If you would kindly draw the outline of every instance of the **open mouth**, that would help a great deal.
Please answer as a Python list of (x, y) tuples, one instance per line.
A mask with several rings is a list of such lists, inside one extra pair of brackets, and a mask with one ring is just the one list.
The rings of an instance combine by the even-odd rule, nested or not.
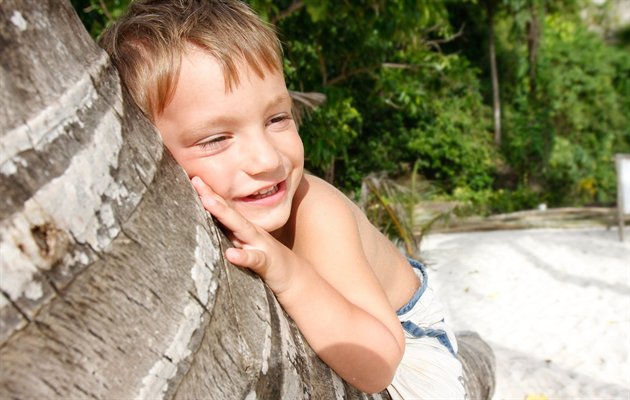
[(273, 186), (255, 193), (246, 197), (253, 200), (257, 200), (265, 198), (270, 196), (278, 192), (279, 189), (277, 184)]
[(261, 204), (264, 203), (274, 202), (276, 198), (280, 198), (284, 192), (286, 185), (286, 181), (282, 181), (274, 185), (253, 193), (248, 196), (241, 198), (241, 201), (249, 202), (253, 202)]

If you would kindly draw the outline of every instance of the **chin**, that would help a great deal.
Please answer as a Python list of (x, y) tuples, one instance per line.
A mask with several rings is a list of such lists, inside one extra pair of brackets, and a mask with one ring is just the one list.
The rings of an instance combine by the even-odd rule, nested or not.
[(270, 233), (277, 231), (281, 229), (286, 225), (289, 218), (288, 214), (283, 213), (282, 215), (267, 215), (261, 218), (252, 218), (250, 221)]
[(283, 221), (267, 222), (256, 223), (259, 226), (267, 232), (270, 233), (277, 231), (283, 228), (286, 224), (286, 220)]

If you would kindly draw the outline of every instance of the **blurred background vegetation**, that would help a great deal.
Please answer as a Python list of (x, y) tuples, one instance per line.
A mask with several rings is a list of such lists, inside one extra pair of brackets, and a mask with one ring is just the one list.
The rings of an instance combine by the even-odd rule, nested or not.
[[(484, 215), (528, 209), (545, 202), (549, 207), (594, 205), (613, 206), (616, 196), (614, 153), (630, 152), (630, 32), (627, 0), (416, 0), (368, 0), (346, 1), (320, 0), (250, 0), (251, 7), (277, 28), (285, 48), (285, 72), (290, 90), (325, 93), (327, 101), (311, 114), (300, 130), (305, 145), (308, 170), (333, 182), (357, 199), (367, 176), (373, 179), (375, 173), (402, 184), (422, 180), (422, 199), (453, 201), (466, 205), (469, 212)], [(96, 38), (106, 25), (123, 13), (129, 0), (71, 0), (90, 33)]]

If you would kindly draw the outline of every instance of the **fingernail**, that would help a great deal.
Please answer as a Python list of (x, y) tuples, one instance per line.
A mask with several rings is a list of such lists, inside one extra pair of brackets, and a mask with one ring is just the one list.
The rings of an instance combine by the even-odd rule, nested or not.
[(232, 262), (236, 262), (240, 261), (241, 257), (240, 253), (237, 249), (233, 248), (227, 248), (225, 252), (225, 256)]

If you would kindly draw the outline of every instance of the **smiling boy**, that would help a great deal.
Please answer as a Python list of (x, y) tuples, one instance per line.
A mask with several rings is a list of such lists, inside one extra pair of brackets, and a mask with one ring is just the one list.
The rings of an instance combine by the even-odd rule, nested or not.
[(291, 117), (292, 101), (280, 73), (267, 74), (263, 80), (243, 64), (237, 67), (240, 84), (232, 89), (226, 88), (221, 67), (214, 58), (195, 45), (188, 45), (185, 51), (175, 92), (167, 107), (155, 119), (155, 123), (163, 138), (164, 144), (191, 177), (198, 176), (205, 182), (213, 182), (212, 189), (236, 211), (248, 220), (269, 232), (279, 231), (286, 223), (291, 213), (292, 200), (303, 178), (303, 153), (302, 144)]
[(122, 80), (143, 112), (157, 127), (166, 147), (188, 174), (205, 207), (224, 226), (234, 245), (224, 254), (232, 264), (251, 269), (265, 281), (318, 356), (348, 382), (364, 392), (377, 392), (387, 388), (393, 398), (464, 398), (464, 393), (454, 337), (443, 321), (443, 313), (428, 285), (423, 265), (408, 259), (368, 221), (360, 210), (339, 191), (321, 179), (303, 173), (304, 151), (292, 114), (292, 102), (283, 77), (281, 49), (275, 32), (240, 1), (165, 0), (133, 2), (126, 15), (106, 32), (101, 41), (121, 73)]

